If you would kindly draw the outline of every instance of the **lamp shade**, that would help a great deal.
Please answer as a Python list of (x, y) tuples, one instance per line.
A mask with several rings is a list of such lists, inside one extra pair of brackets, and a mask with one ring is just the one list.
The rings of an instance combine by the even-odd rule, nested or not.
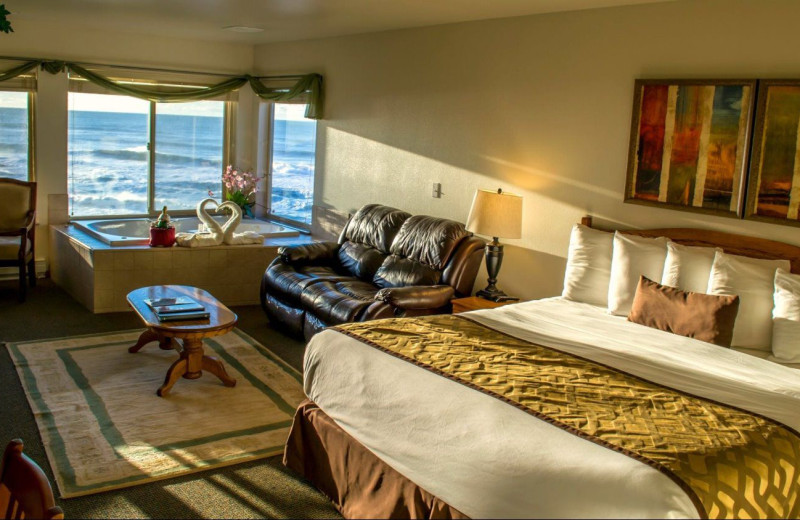
[(466, 225), (466, 229), (477, 234), (494, 237), (515, 239), (521, 237), (522, 209), (522, 196), (496, 191), (478, 189), (475, 194)]

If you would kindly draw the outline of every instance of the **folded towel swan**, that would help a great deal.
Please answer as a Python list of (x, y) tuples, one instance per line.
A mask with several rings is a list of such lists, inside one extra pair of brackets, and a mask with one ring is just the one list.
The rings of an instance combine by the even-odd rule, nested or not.
[(223, 237), (223, 243), (230, 245), (238, 245), (259, 244), (263, 243), (264, 237), (259, 233), (252, 231), (247, 231), (240, 233), (235, 233), (235, 230), (241, 222), (243, 215), (240, 206), (231, 201), (227, 201), (218, 206), (217, 211), (227, 209), (231, 211), (231, 216), (222, 227)]
[(206, 227), (210, 231), (206, 233), (177, 233), (175, 238), (178, 246), (187, 247), (202, 247), (219, 245), (223, 243), (223, 233), (221, 225), (214, 220), (207, 212), (206, 207), (207, 203), (214, 203), (217, 207), (217, 211), (219, 207), (214, 199), (208, 198), (199, 202), (196, 208), (196, 212), (199, 219)]
[[(206, 227), (210, 231), (201, 233), (178, 233), (175, 238), (178, 246), (185, 247), (200, 247), (215, 246), (223, 244), (232, 245), (238, 245), (259, 244), (263, 243), (263, 236), (257, 232), (249, 231), (241, 233), (235, 233), (235, 229), (240, 225), (242, 218), (242, 211), (238, 205), (229, 200), (219, 205), (214, 199), (208, 198), (199, 202), (196, 209), (198, 218)], [(218, 213), (223, 210), (231, 211), (231, 215), (225, 223), (221, 225), (210, 216), (205, 207), (212, 202), (216, 207), (214, 211)]]

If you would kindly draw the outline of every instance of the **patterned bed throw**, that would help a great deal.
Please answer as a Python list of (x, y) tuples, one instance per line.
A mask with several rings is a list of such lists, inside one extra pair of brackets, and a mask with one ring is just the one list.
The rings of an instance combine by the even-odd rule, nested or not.
[(690, 496), (702, 518), (797, 518), (800, 513), (800, 434), (777, 422), (759, 415), (659, 385), (602, 364), (513, 337), (459, 316), (442, 315), (418, 318), (392, 319), (342, 325), (335, 329), (383, 351), (500, 399), (569, 432), (632, 457), (657, 469), (672, 479)]

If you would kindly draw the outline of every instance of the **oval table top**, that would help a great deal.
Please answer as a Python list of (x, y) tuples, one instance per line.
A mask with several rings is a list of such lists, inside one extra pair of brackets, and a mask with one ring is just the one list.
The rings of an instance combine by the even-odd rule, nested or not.
[[(205, 290), (189, 286), (175, 285), (160, 285), (136, 289), (126, 296), (129, 303), (148, 328), (168, 336), (179, 337), (185, 334), (200, 334), (207, 337), (225, 333), (234, 327), (238, 320), (238, 316)], [(162, 322), (144, 300), (148, 299), (155, 300), (165, 298), (175, 298), (181, 296), (188, 297), (203, 305), (210, 316), (206, 319)]]

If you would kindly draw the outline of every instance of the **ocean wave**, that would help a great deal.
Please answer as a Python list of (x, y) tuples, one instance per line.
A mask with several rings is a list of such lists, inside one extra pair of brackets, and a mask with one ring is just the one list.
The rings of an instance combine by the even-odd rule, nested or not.
[(310, 224), (312, 212), (312, 202), (308, 200), (274, 199), (273, 198), (271, 206), (271, 213), (278, 216), (292, 220), (308, 223)]
[(144, 203), (148, 200), (146, 192), (134, 192), (126, 190), (112, 193), (114, 194), (86, 193), (74, 194), (70, 197), (76, 202), (85, 203), (116, 204), (121, 203), (126, 204), (131, 202), (140, 203)]
[(17, 143), (11, 142), (0, 142), (0, 153), (19, 153), (17, 154), (27, 153), (28, 147), (26, 142)]
[(102, 149), (98, 150), (94, 150), (90, 152), (92, 155), (100, 157), (106, 157), (126, 160), (139, 161), (148, 161), (149, 152), (146, 150), (142, 151), (137, 149), (125, 149), (121, 150), (115, 149)]
[(126, 191), (112, 196), (106, 195), (70, 194), (70, 204), (71, 214), (80, 216), (138, 214), (145, 213), (147, 208), (146, 195)]
[[(217, 165), (221, 170), (221, 160), (217, 158), (212, 159), (181, 154), (167, 153), (163, 153), (157, 151), (155, 155), (157, 164), (188, 166), (196, 167)], [(89, 155), (102, 159), (108, 158), (127, 161), (144, 162), (149, 160), (149, 151), (140, 147), (130, 149), (99, 149), (90, 151)]]
[(273, 200), (278, 199), (297, 199), (304, 200), (310, 198), (312, 194), (312, 191), (308, 189), (302, 190), (287, 188), (273, 186), (272, 191)]

